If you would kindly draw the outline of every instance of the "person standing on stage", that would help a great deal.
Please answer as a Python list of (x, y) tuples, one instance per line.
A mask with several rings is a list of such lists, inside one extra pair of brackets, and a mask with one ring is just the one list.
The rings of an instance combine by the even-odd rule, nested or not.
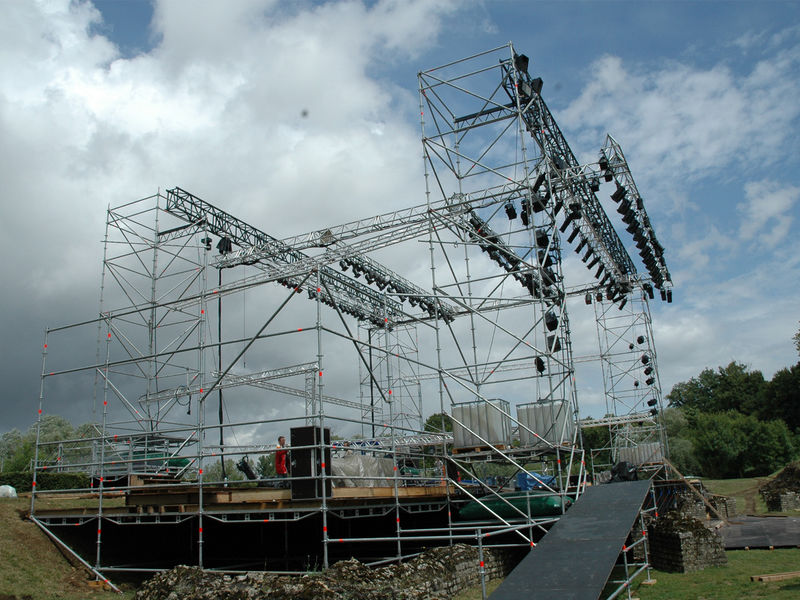
[[(287, 460), (288, 452), (286, 449), (286, 442), (285, 437), (281, 435), (278, 438), (278, 443), (275, 458), (275, 469), (278, 478), (288, 478)], [(285, 487), (285, 485), (281, 485), (281, 487)]]

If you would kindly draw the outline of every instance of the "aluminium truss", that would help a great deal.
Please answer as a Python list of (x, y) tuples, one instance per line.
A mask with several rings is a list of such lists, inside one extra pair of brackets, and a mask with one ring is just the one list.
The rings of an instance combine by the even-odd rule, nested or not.
[[(95, 382), (97, 426), (93, 435), (70, 446), (37, 446), (37, 470), (59, 466), (57, 457), (70, 456), (71, 468), (90, 472), (99, 495), (95, 515), (74, 516), (75, 524), (97, 523), (95, 569), (100, 572), (126, 568), (103, 561), (103, 523), (128, 524), (129, 513), (106, 513), (103, 500), (110, 477), (129, 477), (121, 489), (137, 497), (131, 478), (171, 477), (170, 484), (185, 487), (198, 497), (178, 512), (162, 511), (147, 523), (195, 523), (190, 560), (202, 566), (219, 559), (208, 554), (204, 522), (318, 523), (321, 566), (340, 556), (344, 544), (391, 544), (383, 558), (402, 558), (420, 543), (444, 543), (498, 533), (527, 548), (558, 515), (538, 518), (511, 505), (486, 475), (525, 476), (565, 505), (582, 492), (586, 474), (581, 448), (563, 253), (570, 245), (582, 252), (611, 308), (644, 286), (596, 195), (598, 180), (610, 173), (638, 197), (618, 145), (608, 145), (598, 163), (579, 165), (541, 96), (541, 81), (529, 76), (527, 60), (508, 45), (418, 74), (427, 194), (419, 205), (282, 239), (256, 228), (180, 187), (108, 210), (100, 318), (74, 326), (96, 328), (99, 344), (95, 360), (75, 365), (43, 368), (42, 394), (55, 376)], [(227, 483), (226, 457), (246, 464), (274, 455), (276, 435), (307, 424), (345, 440), (315, 440), (307, 449), (333, 452), (340, 459), (353, 447), (387, 467), (388, 475), (349, 477), (361, 485), (380, 478), (392, 502), (374, 506), (321, 494), (316, 503), (232, 513), (205, 500)], [(626, 338), (641, 325), (632, 317), (626, 331), (618, 333), (610, 315), (598, 312), (597, 319), (609, 333), (600, 345), (613, 409), (622, 413), (642, 403), (623, 394), (613, 337)], [(392, 531), (361, 537), (343, 526), (363, 515), (391, 517)], [(655, 285), (664, 291), (670, 277), (651, 228), (644, 243), (662, 280)], [(424, 413), (443, 412), (452, 418), (454, 431), (423, 431)], [(483, 506), (484, 519), (459, 521), (456, 509), (470, 502)], [(438, 487), (434, 499), (416, 500), (402, 489)], [(444, 525), (424, 528), (419, 522), (446, 514)], [(315, 478), (334, 479), (323, 462)], [(643, 224), (647, 216), (637, 204), (634, 217)], [(487, 500), (499, 503), (510, 514), (499, 514)], [(40, 521), (51, 529), (69, 522)], [(634, 438), (619, 427), (617, 440)], [(67, 328), (49, 330), (49, 341)], [(277, 483), (263, 473), (258, 483)]]

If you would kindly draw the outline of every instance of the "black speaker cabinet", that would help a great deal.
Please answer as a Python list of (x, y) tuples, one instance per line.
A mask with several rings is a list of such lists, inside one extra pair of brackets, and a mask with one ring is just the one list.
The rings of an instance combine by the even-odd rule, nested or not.
[[(291, 446), (290, 453), (290, 460), (291, 468), (290, 475), (292, 479), (291, 492), (292, 499), (309, 499), (322, 498), (323, 491), (322, 480), (323, 468), (326, 474), (324, 493), (326, 498), (331, 496), (331, 481), (330, 476), (331, 468), (330, 433), (328, 428), (322, 429), (316, 426), (294, 427), (290, 431)], [(316, 447), (321, 445), (328, 446), (324, 448)]]

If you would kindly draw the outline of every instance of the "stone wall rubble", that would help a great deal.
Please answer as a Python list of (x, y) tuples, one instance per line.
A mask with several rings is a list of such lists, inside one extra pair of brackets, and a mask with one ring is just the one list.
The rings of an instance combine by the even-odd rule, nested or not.
[[(180, 566), (158, 574), (143, 584), (135, 596), (136, 600), (386, 600), (447, 600), (465, 588), (479, 584), (478, 549), (459, 543), (453, 546), (430, 549), (408, 562), (377, 568), (371, 568), (354, 559), (339, 562), (324, 572), (299, 576), (277, 575), (261, 572), (253, 572), (241, 575), (229, 575), (204, 571), (198, 567)], [(504, 577), (515, 565), (519, 557), (511, 553), (487, 548), (484, 552), (486, 579)]]

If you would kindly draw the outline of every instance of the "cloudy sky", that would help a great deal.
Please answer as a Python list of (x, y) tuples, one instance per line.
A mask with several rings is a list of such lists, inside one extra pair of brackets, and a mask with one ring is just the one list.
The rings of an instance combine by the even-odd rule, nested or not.
[[(800, 242), (797, 235), (800, 204), (800, 2), (668, 2), (290, 1), (5, 0), (0, 5), (0, 216), (5, 226), (0, 242), (3, 274), (1, 430), (26, 427), (36, 418), (44, 328), (94, 317), (99, 292), (105, 208), (179, 185), (279, 238), (424, 202), (416, 72), (511, 41), (531, 59), (530, 73), (545, 80), (542, 94), (578, 156), (590, 162), (609, 132), (621, 143), (667, 257), (675, 286), (675, 302), (652, 306), (663, 391), (707, 368), (738, 360), (768, 376), (798, 360), (791, 340), (800, 319)], [(590, 314), (573, 313), (576, 353), (589, 353), (596, 339)], [(600, 383), (579, 373), (577, 386), (586, 393), (585, 414), (598, 415)], [(54, 411), (82, 422), (81, 413), (67, 404)]]

